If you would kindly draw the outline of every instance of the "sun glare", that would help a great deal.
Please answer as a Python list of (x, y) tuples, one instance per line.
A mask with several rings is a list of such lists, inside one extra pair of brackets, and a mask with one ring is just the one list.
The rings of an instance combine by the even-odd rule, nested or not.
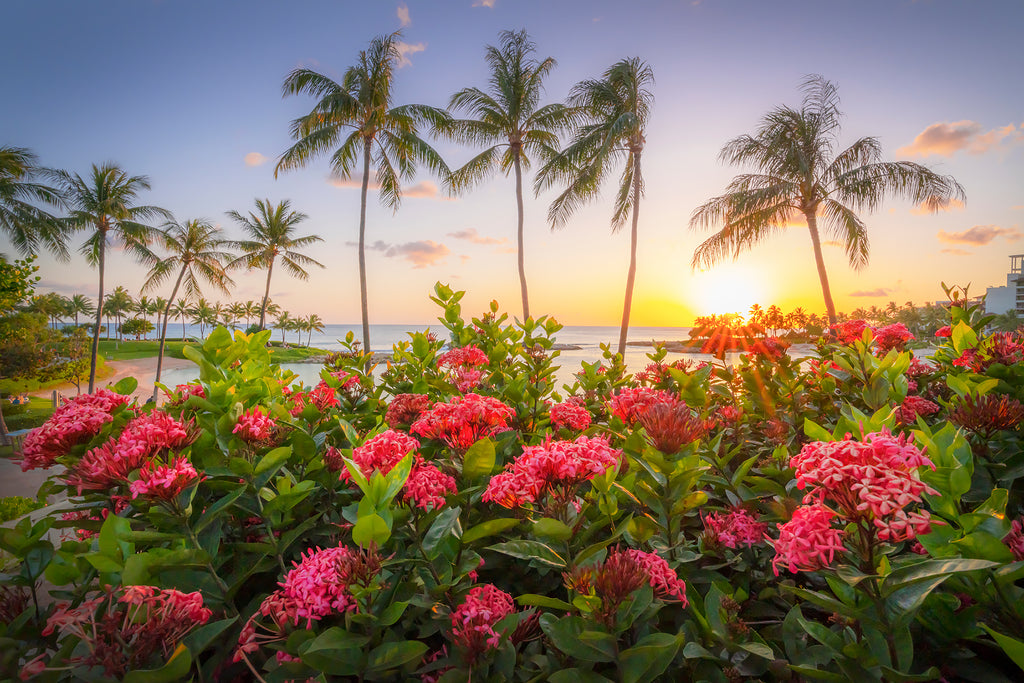
[(699, 272), (688, 283), (683, 295), (690, 300), (697, 315), (736, 313), (746, 316), (752, 304), (768, 302), (771, 298), (770, 288), (763, 282), (759, 281), (752, 272), (736, 267), (718, 267), (711, 270)]

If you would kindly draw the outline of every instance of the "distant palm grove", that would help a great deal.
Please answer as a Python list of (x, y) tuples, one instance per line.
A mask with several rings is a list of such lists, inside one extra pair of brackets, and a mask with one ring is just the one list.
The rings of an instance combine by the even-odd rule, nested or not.
[[(274, 173), (298, 171), (317, 157), (327, 156), (335, 176), (361, 179), (360, 214), (342, 219), (337, 230), (357, 233), (363, 345), (370, 348), (366, 258), (367, 206), (370, 176), (375, 175), (380, 203), (396, 211), (401, 206), (402, 184), (423, 169), (437, 176), (451, 194), (468, 192), (496, 172), (513, 177), (517, 211), (513, 218), (518, 248), (517, 267), (524, 319), (530, 316), (524, 247), (524, 173), (536, 166), (533, 192), (557, 191), (545, 220), (552, 229), (566, 226), (577, 209), (599, 197), (608, 175), (615, 175), (610, 227), (630, 226), (629, 266), (624, 291), (618, 352), (625, 350), (636, 273), (646, 128), (654, 105), (654, 72), (638, 57), (621, 59), (597, 77), (576, 83), (563, 102), (543, 102), (545, 79), (556, 65), (554, 57), (539, 58), (526, 31), (505, 31), (483, 52), (490, 74), (485, 87), (468, 86), (452, 95), (446, 108), (392, 101), (400, 33), (375, 37), (337, 81), (312, 69), (296, 69), (283, 80), (283, 96), (312, 97), (312, 109), (289, 125), (294, 144), (280, 154)], [(0, 146), (0, 228), (19, 255), (31, 255), (45, 249), (66, 261), (75, 234), (86, 234), (78, 252), (98, 271), (96, 297), (45, 295), (32, 300), (31, 307), (55, 321), (90, 322), (92, 339), (89, 391), (94, 390), (99, 337), (104, 332), (140, 336), (159, 329), (161, 364), (169, 322), (192, 322), (204, 329), (220, 324), (266, 327), (269, 315), (278, 330), (311, 333), (324, 325), (318, 315), (295, 319), (268, 300), (275, 270), (304, 281), (310, 267), (325, 267), (308, 253), (321, 236), (299, 233), (306, 215), (292, 208), (288, 200), (255, 199), (255, 210), (226, 213), (246, 236), (232, 241), (205, 218), (176, 219), (169, 210), (142, 202), (151, 180), (112, 163), (95, 164), (83, 174), (44, 167), (28, 148)], [(690, 228), (717, 230), (694, 252), (693, 266), (710, 266), (737, 255), (799, 220), (808, 228), (828, 324), (838, 321), (821, 252), (821, 233), (843, 244), (854, 269), (868, 264), (869, 234), (859, 212), (876, 209), (886, 197), (902, 197), (934, 211), (965, 195), (958, 182), (917, 163), (882, 161), (879, 141), (868, 136), (837, 152), (840, 115), (836, 85), (814, 74), (803, 81), (804, 100), (798, 108), (780, 106), (765, 114), (753, 135), (742, 135), (724, 144), (721, 161), (746, 168), (725, 190), (693, 211)], [(119, 286), (107, 291), (105, 257), (113, 244), (150, 270), (138, 298)], [(230, 293), (232, 270), (266, 271), (266, 289), (260, 302), (210, 304), (208, 290)], [(472, 147), (478, 153), (460, 168), (451, 168), (427, 140), (428, 135)], [(927, 310), (893, 304), (885, 314), (927, 317)], [(814, 318), (789, 321), (802, 329)]]

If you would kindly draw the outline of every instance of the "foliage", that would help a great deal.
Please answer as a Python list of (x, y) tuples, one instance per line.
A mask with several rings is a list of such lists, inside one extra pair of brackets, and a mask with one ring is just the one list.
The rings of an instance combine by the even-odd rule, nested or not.
[(121, 323), (118, 330), (121, 334), (134, 336), (137, 341), (143, 336), (152, 332), (155, 328), (152, 322), (144, 318), (132, 318)]
[[(7, 619), (0, 631), (17, 653), (0, 661), (4, 677), (36, 672), (44, 680), (98, 679), (114, 665), (90, 659), (101, 637), (72, 625), (97, 623), (112, 613), (131, 634), (116, 651), (137, 680), (229, 680), (254, 674), (265, 680), (733, 681), (970, 679), (1017, 681), (1024, 644), (1024, 539), (1020, 423), (1024, 338), (985, 335), (986, 318), (960, 298), (949, 308), (950, 330), (929, 360), (912, 358), (905, 336), (859, 324), (845, 326), (806, 362), (774, 349), (750, 349), (735, 365), (668, 363), (664, 347), (650, 353), (651, 365), (629, 376), (615, 353), (581, 367), (570, 385), (556, 386), (558, 322), (547, 317), (512, 323), (495, 302), (479, 317), (464, 318), (461, 293), (439, 283), (432, 294), (449, 339), (418, 332), (396, 346), (387, 366), (376, 366), (351, 333), (312, 387), (300, 387), (267, 348), (270, 330), (248, 335), (218, 327), (203, 344), (183, 351), (201, 368), (199, 382), (172, 390), (164, 407), (139, 406), (108, 391), (75, 400), (25, 441), (27, 466), (63, 465), (41, 492), (68, 494), (63, 511), (0, 532), (0, 547), (20, 560), (1, 589)], [(136, 599), (154, 613), (171, 598), (188, 603), (199, 621), (185, 628), (165, 614), (148, 626), (119, 616)], [(43, 578), (65, 607), (40, 599)], [(156, 646), (142, 636), (173, 628)]]
[(16, 306), (29, 298), (34, 290), (34, 284), (40, 280), (39, 276), (34, 274), (38, 271), (38, 266), (33, 265), (34, 257), (29, 257), (22, 260), (15, 260), (12, 264), (0, 258), (0, 314), (6, 314), (12, 312)]
[(12, 496), (8, 497), (0, 498), (0, 522), (5, 522), (16, 519), (32, 511), (43, 507), (44, 503), (35, 499), (18, 496)]

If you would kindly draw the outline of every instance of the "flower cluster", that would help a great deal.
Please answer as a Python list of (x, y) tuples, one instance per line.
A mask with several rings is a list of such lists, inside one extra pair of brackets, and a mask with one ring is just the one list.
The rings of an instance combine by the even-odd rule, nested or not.
[(385, 421), (391, 428), (407, 427), (416, 421), (422, 413), (430, 408), (432, 403), (430, 397), (424, 394), (405, 393), (396, 395), (388, 406), (385, 416)]
[(1024, 522), (1020, 519), (1015, 519), (1012, 523), (1010, 532), (1002, 539), (1004, 544), (1010, 549), (1013, 554), (1015, 561), (1019, 561), (1024, 560)]
[(752, 360), (758, 358), (762, 358), (769, 361), (777, 361), (786, 355), (787, 350), (791, 345), (787, 342), (776, 337), (767, 337), (763, 339), (758, 339), (751, 344), (748, 349), (749, 352), (748, 357)]
[(894, 349), (898, 351), (904, 350), (906, 343), (914, 339), (914, 336), (903, 323), (894, 323), (875, 330), (875, 343), (879, 353), (882, 354)]
[(950, 415), (950, 420), (957, 425), (988, 438), (999, 431), (1018, 429), (1024, 420), (1024, 404), (1008, 395), (989, 394), (978, 396), (966, 396)]
[(648, 583), (654, 590), (655, 596), (663, 600), (670, 600), (682, 602), (682, 608), (687, 606), (686, 588), (685, 584), (668, 564), (666, 560), (654, 553), (649, 553), (636, 549), (630, 549), (626, 551), (628, 555), (641, 569), (646, 576)]
[(113, 420), (112, 412), (118, 407), (127, 403), (129, 398), (102, 388), (91, 394), (86, 394), (72, 399), (57, 408), (45, 423), (27, 434), (23, 443), (22, 471), (39, 468), (50, 468), (59, 456), (64, 455), (74, 446), (88, 441), (99, 433), (103, 426)]
[(452, 376), (454, 383), (459, 391), (466, 392), (479, 385), (483, 374), (478, 368), (488, 364), (488, 358), (485, 352), (473, 345), (453, 348), (438, 358), (437, 365), (439, 369), (447, 369)]
[(515, 612), (514, 602), (510, 595), (490, 584), (486, 584), (473, 587), (451, 615), (452, 633), (452, 641), (463, 653), (467, 663), (472, 664), (483, 654), (489, 650), (497, 649), (500, 644), (501, 634), (493, 630), (498, 622)]
[(811, 488), (802, 501), (824, 506), (826, 500), (834, 501), (840, 515), (847, 521), (864, 522), (874, 527), (879, 540), (894, 542), (908, 540), (930, 532), (930, 514), (927, 510), (907, 511), (908, 506), (921, 504), (923, 493), (935, 495), (936, 491), (920, 480), (918, 468), (925, 466), (934, 469), (934, 464), (904, 435), (896, 437), (886, 431), (866, 435), (863, 442), (848, 440), (829, 442), (814, 442), (806, 445), (790, 462), (795, 471), (798, 489)]
[(325, 381), (321, 380), (310, 392), (300, 389), (293, 390), (288, 387), (284, 388), (283, 393), (292, 403), (289, 413), (293, 416), (297, 416), (301, 414), (307, 405), (314, 405), (321, 413), (330, 408), (338, 406), (340, 402), (334, 389), (328, 385)]
[(870, 329), (870, 325), (864, 320), (852, 320), (836, 324), (830, 328), (840, 344), (850, 344), (861, 339), (865, 330)]
[(762, 542), (765, 538), (768, 523), (760, 522), (745, 508), (737, 507), (727, 512), (718, 513), (714, 512), (704, 516), (705, 537), (713, 544), (733, 549), (742, 545), (750, 547)]
[(941, 327), (936, 331), (934, 336), (940, 338), (948, 338), (952, 336), (952, 330), (950, 325), (946, 325)]
[(706, 433), (708, 425), (684, 403), (679, 400), (669, 403), (659, 403), (651, 404), (639, 414), (639, 423), (644, 427), (649, 443), (666, 455), (677, 453), (683, 445), (696, 441)]
[(166, 392), (170, 400), (172, 405), (179, 405), (183, 403), (190, 397), (195, 396), (205, 399), (205, 391), (202, 385), (193, 383), (177, 384), (173, 392)]
[(567, 428), (576, 431), (582, 431), (590, 426), (592, 418), (590, 412), (582, 405), (580, 400), (570, 399), (564, 402), (552, 405), (550, 409), (550, 417), (552, 424), (556, 429)]
[(768, 540), (774, 547), (776, 554), (772, 562), (774, 574), (778, 576), (780, 567), (785, 567), (792, 573), (814, 571), (831, 564), (834, 560), (836, 553), (844, 551), (843, 540), (843, 531), (832, 527), (832, 521), (836, 513), (820, 504), (799, 507), (795, 510), (791, 519), (778, 527), (780, 535), (777, 540)]
[(152, 460), (144, 464), (139, 472), (139, 478), (130, 485), (131, 497), (150, 496), (160, 499), (169, 501), (175, 498), (186, 488), (198, 479), (198, 473), (186, 457), (179, 457), (167, 464), (160, 464)]
[[(385, 475), (406, 455), (419, 449), (420, 444), (414, 437), (399, 431), (389, 429), (371, 438), (361, 446), (354, 449), (352, 459), (366, 477), (375, 471)], [(413, 466), (403, 487), (403, 500), (423, 509), (438, 508), (444, 504), (446, 495), (457, 493), (456, 482), (451, 476), (445, 474), (417, 453), (414, 457)], [(348, 482), (352, 476), (347, 469), (341, 469), (340, 479)]]
[(514, 410), (497, 399), (471, 393), (454, 397), (447, 403), (437, 403), (429, 410), (423, 413), (410, 427), (410, 432), (431, 439), (439, 439), (451, 448), (463, 452), (481, 438), (492, 436), (509, 428), (508, 421), (515, 416)]
[(240, 414), (232, 433), (238, 434), (241, 439), (250, 443), (265, 441), (269, 440), (277, 424), (261, 406), (256, 406)]
[(546, 493), (552, 493), (559, 503), (575, 499), (575, 489), (579, 484), (605, 472), (621, 460), (621, 450), (611, 448), (606, 438), (581, 436), (574, 441), (549, 441), (543, 445), (525, 447), (522, 453), (500, 473), (491, 478), (482, 500), (488, 502), (494, 502), (509, 508), (536, 502)]
[(918, 416), (926, 416), (931, 415), (939, 411), (940, 407), (935, 403), (920, 396), (907, 396), (900, 406), (898, 413), (900, 422), (908, 425), (914, 423)]
[(652, 405), (660, 403), (675, 403), (679, 400), (667, 391), (643, 387), (625, 387), (610, 398), (608, 407), (611, 413), (630, 426), (635, 426), (639, 420), (641, 414)]

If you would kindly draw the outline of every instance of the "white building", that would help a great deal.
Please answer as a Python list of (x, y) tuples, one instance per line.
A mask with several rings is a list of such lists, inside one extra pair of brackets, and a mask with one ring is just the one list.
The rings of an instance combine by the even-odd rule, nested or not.
[(1011, 262), (1010, 271), (1007, 275), (1006, 286), (988, 287), (985, 298), (985, 311), (989, 314), (1001, 314), (1014, 310), (1020, 315), (1024, 316), (1024, 254), (1010, 256)]

